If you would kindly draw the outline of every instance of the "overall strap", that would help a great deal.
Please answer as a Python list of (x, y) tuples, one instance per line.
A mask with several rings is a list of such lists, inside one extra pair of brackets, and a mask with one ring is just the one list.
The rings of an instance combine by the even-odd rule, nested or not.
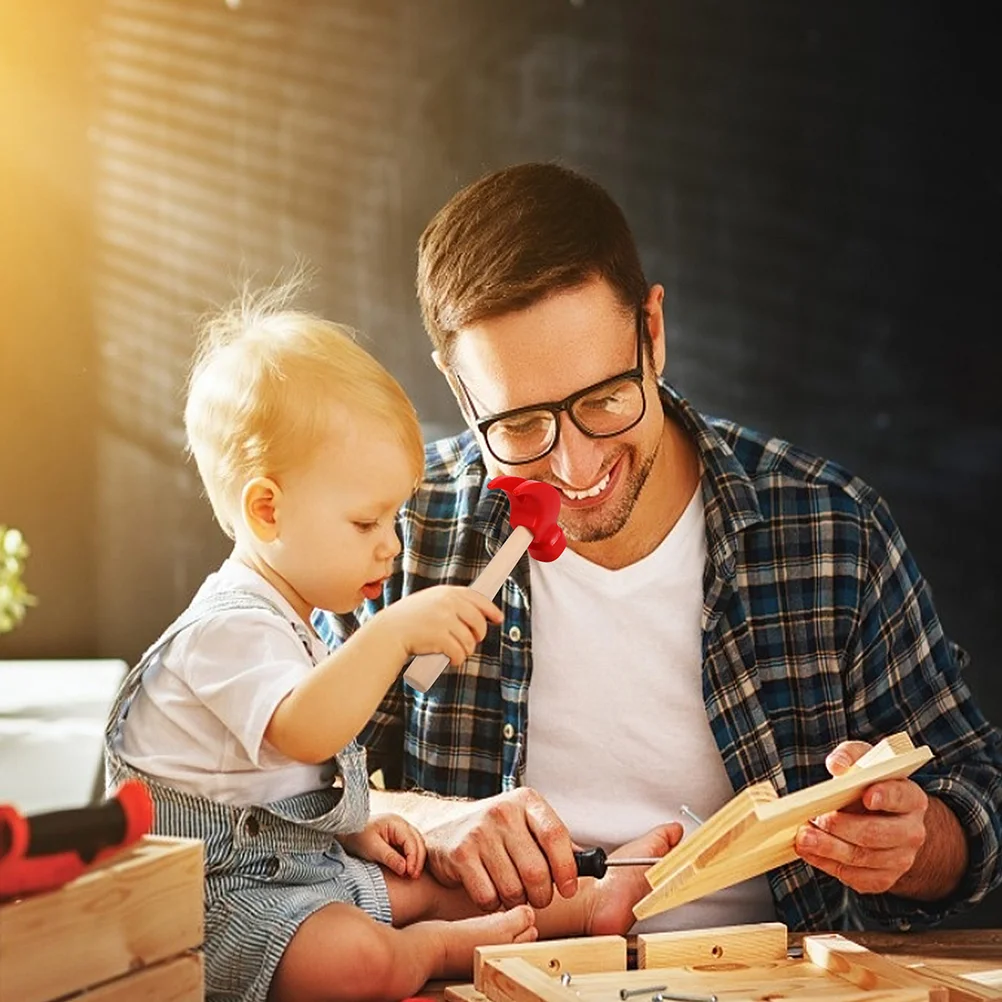
[(121, 682), (108, 721), (105, 733), (106, 743), (110, 744), (123, 717), (138, 689), (144, 672), (157, 655), (185, 630), (201, 621), (226, 612), (246, 610), (257, 610), (270, 612), (280, 617), (293, 628), (306, 650), (308, 656), (313, 660), (309, 635), (300, 623), (295, 622), (274, 602), (259, 594), (249, 591), (234, 589), (216, 593), (195, 601), (176, 619), (146, 651)]

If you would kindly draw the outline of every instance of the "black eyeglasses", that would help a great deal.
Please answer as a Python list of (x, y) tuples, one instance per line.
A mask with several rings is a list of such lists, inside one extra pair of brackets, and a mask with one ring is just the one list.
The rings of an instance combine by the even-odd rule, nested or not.
[(558, 402), (529, 405), (480, 418), (469, 392), (458, 373), (453, 371), (481, 435), (494, 458), (505, 465), (521, 465), (540, 460), (557, 446), (560, 430), (560, 413), (566, 411), (575, 426), (585, 435), (592, 438), (610, 438), (624, 433), (639, 423), (646, 411), (644, 387), (643, 342), (645, 326), (643, 308), (637, 311), (636, 332), (637, 361), (635, 367), (578, 391)]

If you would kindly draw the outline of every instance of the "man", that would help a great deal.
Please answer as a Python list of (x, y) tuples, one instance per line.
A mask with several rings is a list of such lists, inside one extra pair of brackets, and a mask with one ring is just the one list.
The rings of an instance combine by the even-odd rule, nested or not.
[[(831, 463), (724, 421), (707, 421), (661, 378), (665, 364), (664, 289), (647, 283), (626, 220), (608, 194), (588, 179), (553, 164), (526, 164), (490, 174), (456, 195), (431, 222), (420, 240), (417, 291), (438, 364), (472, 431), (429, 447), (425, 483), (402, 513), (403, 559), (375, 608), (435, 582), (471, 583), (507, 535), (507, 502), (485, 484), (496, 474), (548, 481), (560, 490), (567, 551), (551, 564), (524, 559), (497, 597), (505, 617), (461, 670), (449, 669), (426, 694), (393, 687), (364, 736), (373, 769), (381, 766), (392, 790), (387, 808), (406, 814), (426, 832), (431, 871), (447, 884), (461, 882), (485, 909), (526, 900), (538, 906), (577, 887), (571, 844), (614, 846), (659, 823), (709, 815), (747, 785), (768, 780), (783, 795), (840, 773), (881, 737), (903, 730), (936, 755), (913, 779), (874, 784), (856, 808), (823, 816), (799, 831), (797, 862), (662, 916), (658, 928), (780, 919), (793, 929), (927, 925), (980, 900), (1001, 878), (1002, 753), (999, 733), (987, 724), (960, 675), (967, 656), (944, 635), (929, 593), (884, 502), (870, 487)], [(345, 637), (352, 626), (321, 615), (317, 622), (330, 639)]]

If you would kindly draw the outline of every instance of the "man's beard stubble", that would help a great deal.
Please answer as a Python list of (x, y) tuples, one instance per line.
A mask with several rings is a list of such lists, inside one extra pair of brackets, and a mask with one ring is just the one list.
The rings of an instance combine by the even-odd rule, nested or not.
[[(642, 466), (633, 470), (626, 483), (626, 489), (621, 497), (614, 505), (603, 509), (600, 523), (591, 525), (585, 524), (576, 528), (567, 524), (564, 518), (557, 520), (566, 538), (579, 543), (591, 543), (603, 541), (616, 535), (625, 527), (636, 506), (640, 495), (649, 477), (663, 440), (659, 440), (659, 444), (649, 455)], [(636, 449), (632, 447), (628, 451), (635, 457)]]

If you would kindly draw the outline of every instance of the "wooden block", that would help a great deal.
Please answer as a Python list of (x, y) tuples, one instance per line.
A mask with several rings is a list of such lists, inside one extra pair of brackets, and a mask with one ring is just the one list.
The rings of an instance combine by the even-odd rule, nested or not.
[(770, 783), (760, 783), (747, 788), (739, 793), (660, 860), (645, 872), (645, 876), (651, 886), (656, 887), (670, 875), (694, 861), (708, 846), (732, 837), (754, 823), (756, 804), (777, 799), (777, 795)]
[(521, 957), (500, 957), (484, 961), (481, 971), (481, 984), (478, 989), (493, 1002), (568, 1002), (568, 989), (560, 984), (558, 978), (552, 977)]
[(0, 905), (0, 981), (5, 997), (20, 1002), (44, 1002), (109, 981), (126, 973), (184, 953), (201, 945), (203, 937), (203, 858), (201, 841), (148, 837), (60, 889)]
[(189, 953), (114, 980), (73, 998), (73, 1002), (204, 1002), (204, 983), (203, 960), (201, 953)]
[(576, 974), (603, 971), (627, 970), (627, 942), (625, 937), (610, 935), (581, 938), (571, 938), (524, 944), (513, 944), (479, 947), (474, 950), (474, 986), (477, 990), (484, 991), (483, 972), (485, 962), (502, 958), (517, 957), (534, 967), (556, 977), (566, 971)]
[(914, 988), (927, 990), (929, 1002), (950, 1002), (949, 989), (910, 969), (872, 952), (840, 935), (806, 936), (803, 941), (804, 954), (816, 966), (862, 988)]
[(489, 998), (475, 989), (473, 985), (462, 985), (447, 987), (444, 992), (444, 999), (448, 1002), (492, 1002)]
[[(798, 828), (815, 816), (848, 806), (872, 783), (908, 776), (933, 756), (928, 746), (915, 749), (906, 734), (895, 734), (879, 743), (843, 775), (779, 798), (769, 784), (756, 784), (735, 797), (686, 840), (645, 873), (652, 890), (633, 909), (635, 917), (641, 920), (768, 871), (795, 858), (794, 841)], [(763, 785), (773, 792), (770, 798)]]
[(787, 927), (779, 922), (637, 935), (637, 964), (639, 968), (696, 966), (706, 964), (726, 963), (753, 964), (764, 961), (787, 960)]
[(960, 976), (926, 964), (909, 966), (910, 970), (929, 979), (932, 983), (946, 987), (949, 992), (949, 1002), (995, 1002), (1002, 999), (1002, 990), (991, 986), (991, 980), (982, 983), (983, 978), (997, 974), (1002, 984), (1002, 971), (994, 972), (983, 972), (966, 976)]

